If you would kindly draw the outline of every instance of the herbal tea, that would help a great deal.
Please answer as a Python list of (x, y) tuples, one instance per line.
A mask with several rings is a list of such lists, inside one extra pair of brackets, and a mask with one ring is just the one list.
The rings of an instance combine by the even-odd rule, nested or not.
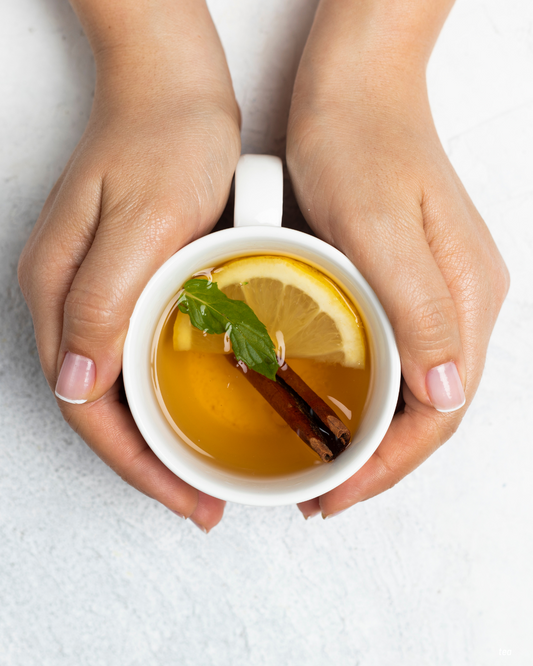
[[(155, 334), (152, 358), (152, 376), (161, 407), (172, 426), (193, 449), (212, 460), (213, 464), (249, 475), (270, 476), (300, 471), (329, 459), (313, 443), (327, 431), (326, 442), (339, 442), (357, 429), (368, 394), (371, 364), (364, 327), (355, 307), (333, 281), (311, 266), (291, 258), (269, 255), (239, 258), (196, 275), (199, 279), (188, 281), (164, 313)], [(219, 329), (211, 322), (211, 312), (215, 317), (222, 299), (252, 313), (234, 315), (241, 318)], [(261, 340), (256, 325), (267, 327), (264, 336), (272, 348), (272, 358), (253, 370)], [(204, 330), (219, 330), (226, 333), (210, 334)], [(252, 349), (242, 351), (251, 339)], [(242, 352), (246, 362), (236, 360)], [(276, 376), (276, 382), (262, 375)], [(275, 366), (270, 375), (268, 363)]]

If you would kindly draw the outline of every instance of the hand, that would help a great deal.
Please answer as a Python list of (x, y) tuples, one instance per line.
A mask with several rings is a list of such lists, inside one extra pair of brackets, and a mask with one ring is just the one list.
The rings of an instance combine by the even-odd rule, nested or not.
[(377, 451), (356, 475), (324, 496), (299, 505), (306, 518), (321, 511), (326, 518), (388, 489), (413, 470), (451, 436), (460, 423), (480, 381), (489, 338), (509, 285), (507, 270), (489, 232), (444, 153), (431, 118), (423, 71), (392, 67), (358, 53), (358, 60), (337, 59), (331, 38), (325, 51), (323, 26), (314, 27), (298, 72), (289, 121), (287, 161), (299, 204), (309, 224), (321, 238), (341, 249), (359, 269), (381, 300), (394, 329), (402, 362), (404, 408), (397, 414)]
[(209, 231), (219, 218), (225, 204), (240, 151), (239, 115), (223, 54), (212, 26), (206, 25), (201, 54), (189, 45), (186, 53), (174, 54), (171, 48), (155, 53), (149, 48), (96, 48), (98, 77), (94, 105), (88, 127), (58, 182), (53, 188), (22, 255), (19, 267), (19, 280), (33, 318), (40, 360), (49, 385), (64, 399), (57, 400), (64, 417), (97, 454), (131, 485), (207, 531), (221, 519), (224, 503), (197, 491), (171, 473), (155, 456), (141, 436), (121, 395), (121, 356), (130, 316), (141, 290), (160, 265), (185, 244)]

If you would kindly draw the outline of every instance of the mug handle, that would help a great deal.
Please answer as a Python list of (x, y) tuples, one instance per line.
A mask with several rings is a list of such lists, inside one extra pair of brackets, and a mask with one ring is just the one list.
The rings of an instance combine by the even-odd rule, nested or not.
[(235, 174), (235, 201), (234, 226), (239, 227), (256, 225), (280, 227), (282, 222), (283, 198), (283, 172), (281, 159), (274, 156), (248, 154), (240, 157)]

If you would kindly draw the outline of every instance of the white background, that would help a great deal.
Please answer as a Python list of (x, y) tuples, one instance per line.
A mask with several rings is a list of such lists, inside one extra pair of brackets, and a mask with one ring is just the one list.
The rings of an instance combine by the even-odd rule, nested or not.
[[(512, 273), (512, 288), (492, 338), (484, 379), (474, 402), (457, 434), (414, 474), (387, 493), (324, 523), (319, 517), (306, 523), (295, 507), (260, 509), (229, 504), (223, 523), (208, 536), (122, 483), (63, 422), (39, 367), (30, 319), (16, 282), (16, 260), (48, 192), (82, 133), (90, 108), (95, 74), (89, 46), (66, 0), (3, 0), (0, 9), (0, 666), (199, 665), (480, 666), (502, 664), (533, 665), (532, 439), (531, 434), (533, 353), (533, 4), (530, 0), (459, 0), (442, 34), (429, 68), (431, 99), (439, 132), (446, 150), (497, 241)], [(315, 7), (315, 0), (211, 0), (210, 5), (225, 46), (243, 114), (243, 150), (282, 154), (286, 116), (295, 69)]]

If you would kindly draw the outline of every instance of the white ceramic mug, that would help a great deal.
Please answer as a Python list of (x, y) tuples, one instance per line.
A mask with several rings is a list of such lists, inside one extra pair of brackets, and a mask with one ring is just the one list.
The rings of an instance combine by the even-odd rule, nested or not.
[[(162, 462), (178, 476), (199, 490), (224, 500), (254, 505), (269, 506), (301, 502), (319, 496), (341, 484), (359, 470), (380, 444), (391, 422), (397, 402), (401, 375), (399, 356), (392, 329), (381, 305), (370, 287), (347, 257), (333, 247), (310, 235), (281, 226), (283, 181), (281, 160), (272, 156), (245, 155), (240, 158), (235, 177), (235, 227), (207, 235), (182, 248), (157, 271), (141, 294), (131, 318), (123, 356), (124, 383), (131, 412), (145, 440)], [(197, 454), (179, 437), (162, 412), (154, 390), (151, 373), (151, 354), (155, 330), (164, 310), (186, 280), (199, 271), (238, 256), (253, 253), (297, 256), (330, 276), (348, 293), (357, 305), (367, 331), (372, 361), (372, 378), (363, 417), (349, 447), (334, 461), (287, 475), (261, 478), (219, 468)]]

